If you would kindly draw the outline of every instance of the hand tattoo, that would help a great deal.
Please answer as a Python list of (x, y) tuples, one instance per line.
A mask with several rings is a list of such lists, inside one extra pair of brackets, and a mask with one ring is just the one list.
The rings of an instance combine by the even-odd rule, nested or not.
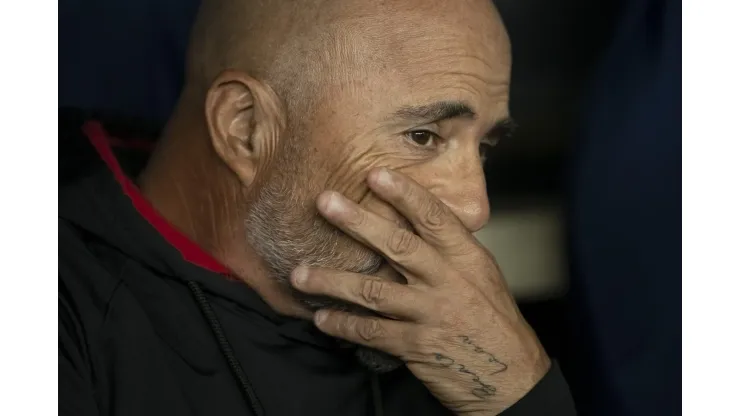
[(506, 364), (497, 359), (496, 359), (494, 355), (484, 350), (480, 347), (476, 345), (472, 342), (468, 336), (459, 336), (458, 338), (465, 344), (471, 346), (476, 353), (485, 354), (488, 358), (488, 362), (497, 365), (495, 366), (499, 367), (488, 375), (494, 375), (506, 371), (508, 367)]
[[(445, 367), (454, 367), (458, 372), (466, 374), (472, 377), (472, 381), (477, 386), (471, 390), (472, 394), (481, 399), (495, 395), (496, 391), (495, 387), (482, 381), (480, 377), (475, 373), (462, 364), (458, 363), (453, 359), (440, 353), (435, 353), (434, 356), (436, 361), (441, 365)], [(488, 362), (497, 365), (497, 368), (488, 375), (494, 375), (505, 371), (509, 366), (497, 359), (490, 353), (473, 343), (468, 336), (459, 336), (458, 338), (465, 344), (472, 347), (474, 352), (486, 355)]]

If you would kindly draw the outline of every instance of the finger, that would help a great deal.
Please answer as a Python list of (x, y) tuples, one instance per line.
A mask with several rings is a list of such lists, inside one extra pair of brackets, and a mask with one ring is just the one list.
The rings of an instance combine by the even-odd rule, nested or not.
[(403, 344), (404, 333), (410, 330), (412, 324), (405, 322), (369, 316), (360, 316), (341, 311), (327, 310), (319, 310), (314, 317), (314, 322), (317, 328), (328, 335), (348, 341), (356, 344), (363, 345), (383, 351), (395, 356), (401, 357), (406, 355), (406, 349)]
[(470, 239), (470, 234), (458, 217), (454, 214), (450, 208), (425, 188), (407, 176), (389, 169), (381, 168), (372, 171), (368, 176), (368, 183), (373, 192), (396, 208), (402, 215), (408, 219), (422, 238), (436, 248), (448, 248), (458, 246)]
[(292, 272), (291, 281), (296, 289), (309, 294), (328, 296), (355, 304), (384, 315), (400, 319), (419, 320), (431, 313), (433, 308), (430, 301), (424, 299), (424, 294), (417, 289), (401, 284), (372, 276), (329, 269), (299, 267)]
[(442, 281), (440, 274), (442, 260), (440, 254), (415, 233), (363, 208), (336, 192), (325, 192), (320, 195), (317, 202), (318, 211), (330, 222), (351, 236), (384, 256), (401, 273), (412, 280), (421, 279), (431, 284)]

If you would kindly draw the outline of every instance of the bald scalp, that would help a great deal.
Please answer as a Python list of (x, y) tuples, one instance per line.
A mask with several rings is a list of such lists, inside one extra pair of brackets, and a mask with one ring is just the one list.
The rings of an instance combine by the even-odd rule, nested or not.
[(353, 3), (329, 0), (204, 0), (192, 30), (186, 65), (186, 83), (203, 93), (208, 90), (215, 78), (225, 69), (236, 69), (242, 71), (272, 87), (289, 108), (293, 108), (320, 95), (320, 86), (350, 66), (352, 52), (345, 34), (347, 25), (343, 17), (343, 4)]
[[(270, 86), (277, 94), (293, 117), (316, 109), (329, 91), (336, 94), (371, 75), (381, 73), (385, 76), (393, 66), (415, 64), (408, 55), (399, 56), (402, 45), (415, 37), (423, 44), (424, 33), (444, 22), (468, 24), (471, 11), (476, 15), (497, 15), (491, 0), (203, 0), (191, 36), (186, 65), (186, 82), (188, 87), (204, 94), (219, 74), (226, 69), (240, 70)], [(488, 37), (492, 33), (478, 33), (482, 38)]]

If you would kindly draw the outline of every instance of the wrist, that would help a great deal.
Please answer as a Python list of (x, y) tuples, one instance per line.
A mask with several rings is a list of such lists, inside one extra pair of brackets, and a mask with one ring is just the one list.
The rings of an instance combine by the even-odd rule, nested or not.
[(499, 381), (496, 395), (490, 398), (491, 400), (490, 405), (470, 411), (463, 411), (455, 414), (462, 416), (487, 416), (498, 415), (515, 405), (526, 397), (543, 379), (547, 374), (552, 366), (552, 360), (543, 352), (541, 356), (534, 360), (532, 364), (511, 374), (512, 379), (509, 381)]

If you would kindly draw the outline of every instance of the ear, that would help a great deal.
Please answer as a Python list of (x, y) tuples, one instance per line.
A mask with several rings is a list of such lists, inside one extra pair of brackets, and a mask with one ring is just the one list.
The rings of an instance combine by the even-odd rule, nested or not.
[(276, 95), (267, 85), (239, 71), (227, 70), (219, 75), (207, 92), (205, 107), (206, 119), (213, 147), (221, 159), (238, 177), (245, 186), (252, 184), (260, 168), (272, 157), (271, 152), (277, 148), (276, 143), (282, 130), (283, 110)]

